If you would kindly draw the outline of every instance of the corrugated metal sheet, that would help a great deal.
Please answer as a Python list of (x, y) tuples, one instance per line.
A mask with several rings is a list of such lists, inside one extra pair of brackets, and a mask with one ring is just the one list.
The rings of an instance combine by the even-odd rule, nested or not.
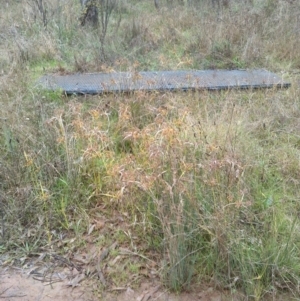
[(44, 75), (38, 82), (39, 86), (46, 89), (53, 90), (61, 89), (68, 94), (99, 94), (109, 92), (128, 92), (140, 90), (149, 91), (167, 91), (196, 89), (217, 90), (227, 89), (268, 88), (276, 87), (281, 88), (289, 87), (291, 85), (275, 74), (265, 70), (200, 70), (196, 71), (181, 71), (131, 72), (96, 73), (65, 75)]

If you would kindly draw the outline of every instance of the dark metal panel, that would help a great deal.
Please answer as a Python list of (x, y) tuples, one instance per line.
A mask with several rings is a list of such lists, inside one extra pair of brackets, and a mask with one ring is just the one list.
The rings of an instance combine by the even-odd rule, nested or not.
[(41, 78), (38, 83), (42, 88), (53, 90), (60, 89), (69, 94), (99, 94), (107, 92), (128, 92), (140, 90), (149, 91), (167, 91), (197, 89), (216, 90), (228, 89), (267, 88), (277, 87), (282, 88), (289, 87), (290, 83), (286, 82), (281, 78), (275, 74), (268, 71), (267, 70), (225, 70), (181, 71), (133, 72), (99, 73), (64, 75), (46, 75)]

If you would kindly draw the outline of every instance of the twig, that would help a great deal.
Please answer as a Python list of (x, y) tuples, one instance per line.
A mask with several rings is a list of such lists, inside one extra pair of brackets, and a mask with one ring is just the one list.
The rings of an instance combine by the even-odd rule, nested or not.
[(72, 262), (68, 259), (56, 254), (51, 254), (52, 257), (57, 260), (61, 262), (69, 267), (74, 268), (77, 270), (79, 270), (79, 268)]
[(1, 227), (2, 225), (1, 234), (3, 240), (5, 236), (5, 230), (4, 215), (4, 206), (3, 204), (4, 200), (3, 202), (4, 197), (3, 199), (1, 192), (0, 195), (0, 202), (1, 218)]
[(3, 290), (0, 294), (0, 298), (4, 298), (2, 299), (7, 298), (23, 297), (27, 295), (26, 294), (24, 295), (16, 295), (2, 296), (5, 292), (9, 290), (12, 286), (9, 287)]
[(154, 263), (156, 262), (152, 260), (141, 254), (134, 252), (133, 252), (129, 250), (119, 250), (121, 251), (120, 254), (121, 255), (131, 255), (140, 257), (144, 259), (153, 263)]
[(23, 297), (28, 296), (26, 294), (24, 295), (14, 295), (4, 296), (0, 296), (0, 298), (12, 298)]
[(3, 290), (0, 294), (0, 296), (3, 294), (13, 286), (11, 286), (9, 287), (8, 288)]
[(58, 279), (56, 276), (56, 280), (55, 278), (54, 280), (52, 276), (48, 277), (42, 276), (44, 277), (31, 277), (35, 280), (42, 282), (48, 282), (44, 285), (51, 285), (53, 283), (60, 282), (64, 280), (65, 279), (62, 279), (58, 277)]
[(118, 291), (122, 291), (127, 290), (127, 287), (114, 287), (116, 288), (112, 288), (108, 290), (109, 292)]

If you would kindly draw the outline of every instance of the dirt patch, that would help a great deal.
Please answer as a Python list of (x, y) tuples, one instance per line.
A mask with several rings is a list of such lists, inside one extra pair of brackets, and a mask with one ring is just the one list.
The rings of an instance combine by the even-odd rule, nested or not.
[(0, 298), (4, 300), (41, 301), (39, 300), (47, 301), (53, 300), (57, 301), (68, 300), (80, 301), (85, 300), (96, 300), (92, 295), (91, 290), (87, 290), (85, 286), (80, 286), (72, 287), (72, 286), (66, 272), (54, 273), (51, 278), (43, 280), (38, 280), (30, 275), (30, 270), (14, 270), (10, 269), (8, 270), (2, 270), (0, 274), (1, 279), (0, 288)]
[(39, 278), (31, 274), (31, 270), (11, 269), (7, 269), (0, 270), (0, 296), (1, 300), (14, 301), (14, 300), (27, 301), (46, 301), (50, 300), (61, 301), (69, 300), (78, 301), (92, 301), (101, 299), (107, 301), (149, 301), (153, 300), (160, 301), (200, 301), (218, 301), (225, 300), (220, 293), (209, 287), (204, 288), (198, 291), (194, 291), (189, 293), (183, 293), (179, 295), (169, 293), (158, 283), (142, 283), (138, 289), (127, 288), (109, 289), (105, 292), (97, 292), (94, 281), (83, 280), (81, 284), (80, 278), (74, 281), (77, 276), (67, 269), (56, 272), (44, 279)]

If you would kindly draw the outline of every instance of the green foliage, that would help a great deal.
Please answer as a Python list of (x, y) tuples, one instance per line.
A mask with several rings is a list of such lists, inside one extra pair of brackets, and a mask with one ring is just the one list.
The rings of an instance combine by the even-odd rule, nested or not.
[[(47, 1), (47, 9), (54, 17), (43, 20), (43, 13), (24, 3), (24, 12), (15, 4), (9, 4), (0, 22), (4, 29), (8, 20), (18, 20), (18, 25), (2, 33), (0, 49), (7, 62), (1, 64), (0, 91), (1, 102), (0, 149), (1, 210), (5, 213), (1, 223), (1, 253), (8, 252), (14, 258), (25, 260), (48, 247), (66, 253), (61, 237), (74, 237), (73, 247), (80, 248), (92, 241), (99, 248), (117, 241), (124, 250), (134, 250), (134, 260), (115, 249), (110, 255), (121, 262), (107, 274), (117, 288), (128, 284), (128, 273), (138, 274), (147, 261), (155, 261), (163, 283), (170, 289), (178, 292), (200, 282), (211, 281), (218, 287), (241, 291), (250, 298), (261, 300), (280, 291), (289, 290), (297, 297), (300, 278), (299, 255), (299, 132), (300, 102), (298, 85), (286, 90), (167, 93), (145, 93), (140, 91), (130, 94), (66, 97), (59, 91), (43, 91), (33, 88), (33, 80), (42, 73), (78, 71), (100, 71), (104, 72), (200, 68), (238, 68), (259, 67), (288, 72), (299, 67), (298, 21), (294, 13), (299, 7), (299, 2), (290, 4), (282, 0), (255, 2), (253, 7), (233, 0), (231, 8), (215, 10), (206, 2), (188, 1), (192, 7), (174, 2), (170, 7), (162, 2), (159, 12), (148, 1), (120, 2), (99, 41), (99, 31), (78, 27), (79, 3), (69, 1), (55, 9), (55, 2)], [(101, 55), (104, 39), (106, 60)], [(291, 79), (298, 82), (296, 71)]]

